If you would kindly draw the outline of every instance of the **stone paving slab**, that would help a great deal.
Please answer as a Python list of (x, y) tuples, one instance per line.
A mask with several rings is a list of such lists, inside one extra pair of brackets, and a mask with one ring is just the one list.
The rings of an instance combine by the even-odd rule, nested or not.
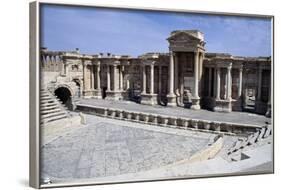
[(141, 124), (134, 125), (132, 128), (132, 122), (122, 121), (117, 121), (113, 119), (103, 118), (91, 115), (87, 115), (87, 122), (88, 124), (77, 129), (72, 133), (68, 133), (61, 136), (53, 141), (46, 144), (42, 147), (42, 165), (43, 177), (48, 177), (52, 180), (53, 179), (63, 180), (92, 178), (112, 176), (141, 172), (159, 168), (169, 164), (177, 162), (184, 159), (187, 159), (196, 152), (207, 146), (211, 139), (216, 135), (213, 134), (199, 133), (203, 135), (198, 135), (198, 132), (189, 131), (185, 131), (177, 129), (170, 129)]
[(242, 124), (246, 124), (263, 126), (267, 122), (271, 122), (271, 118), (268, 118), (262, 115), (244, 112), (232, 112), (228, 113), (214, 112), (206, 110), (194, 110), (185, 108), (177, 107), (170, 107), (158, 105), (153, 106), (138, 104), (134, 102), (126, 101), (117, 101), (101, 99), (80, 99), (78, 104), (89, 105), (107, 108), (123, 109), (128, 111), (143, 112), (154, 114), (158, 114), (170, 116), (181, 117), (185, 117), (193, 119), (198, 119), (222, 122), (228, 122)]

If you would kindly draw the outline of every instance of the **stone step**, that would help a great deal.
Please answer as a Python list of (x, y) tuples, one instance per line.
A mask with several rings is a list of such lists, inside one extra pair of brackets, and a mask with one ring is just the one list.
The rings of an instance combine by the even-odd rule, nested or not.
[(44, 89), (41, 89), (40, 93), (40, 103), (41, 119), (41, 123), (46, 123), (59, 120), (61, 119), (68, 118), (69, 116), (67, 109), (57, 97), (53, 96), (50, 92)]
[(45, 100), (40, 100), (40, 103), (44, 103), (55, 102), (55, 100), (50, 98)]
[(57, 115), (59, 116), (55, 116), (50, 118), (41, 119), (41, 123), (45, 123), (55, 121), (61, 119), (67, 118), (69, 116), (65, 115)]
[(40, 101), (47, 100), (53, 100), (52, 97), (51, 97), (47, 95), (46, 96), (42, 96), (40, 97)]
[(67, 117), (67, 113), (66, 112), (61, 110), (62, 111), (47, 114), (45, 115), (41, 115), (41, 119), (49, 118), (54, 117), (60, 115), (66, 115)]
[(42, 93), (41, 92), (40, 97), (49, 97), (51, 96), (47, 93)]
[(44, 115), (47, 114), (61, 111), (63, 110), (58, 107), (53, 109), (41, 110), (41, 112), (40, 113)]
[(44, 103), (40, 103), (40, 106), (46, 106), (59, 105), (59, 103), (55, 102), (46, 102)]
[(57, 104), (53, 104), (55, 105), (44, 105), (40, 107), (41, 112), (43, 110), (48, 110), (58, 108), (62, 108)]

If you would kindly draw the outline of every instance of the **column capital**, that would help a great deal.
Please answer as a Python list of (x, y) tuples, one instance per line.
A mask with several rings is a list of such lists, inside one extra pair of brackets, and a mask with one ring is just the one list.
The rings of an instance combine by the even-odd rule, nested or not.
[(243, 67), (240, 67), (239, 70), (241, 73), (243, 71)]
[(230, 64), (228, 67), (227, 65), (227, 69), (229, 72), (232, 68), (232, 66)]
[(197, 56), (198, 56), (200, 52), (197, 50), (198, 51), (194, 51), (194, 55)]

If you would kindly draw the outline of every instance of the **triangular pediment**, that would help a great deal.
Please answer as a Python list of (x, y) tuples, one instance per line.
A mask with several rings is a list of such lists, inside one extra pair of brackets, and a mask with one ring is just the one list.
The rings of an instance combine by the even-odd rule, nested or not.
[(182, 31), (183, 32), (177, 32), (173, 34), (171, 34), (171, 36), (166, 40), (171, 41), (200, 41), (200, 39), (191, 34), (190, 34), (186, 32)]

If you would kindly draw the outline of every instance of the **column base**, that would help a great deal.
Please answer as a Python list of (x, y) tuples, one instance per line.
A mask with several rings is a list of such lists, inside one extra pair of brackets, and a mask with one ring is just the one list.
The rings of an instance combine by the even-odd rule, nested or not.
[(218, 112), (228, 112), (226, 113), (232, 112), (232, 100), (220, 100), (216, 99), (215, 102), (215, 108), (214, 106), (213, 111)]
[(242, 106), (242, 101), (241, 96), (240, 98), (233, 100), (232, 101), (232, 111), (241, 111), (239, 112), (243, 111)]
[(156, 105), (157, 103), (157, 94), (141, 94), (141, 104), (148, 105)]
[(268, 109), (268, 104), (264, 102), (260, 101), (256, 100), (258, 101), (255, 101), (255, 112), (261, 114), (266, 114), (266, 113)]
[(267, 116), (265, 117), (271, 117), (271, 104), (268, 104), (267, 111), (265, 115)]
[(121, 100), (122, 98), (121, 92), (119, 91), (107, 91), (106, 94), (106, 98), (104, 99), (113, 100)]
[(87, 99), (92, 97), (94, 95), (92, 93), (94, 92), (91, 90), (84, 90), (83, 93), (83, 98)]
[(102, 94), (100, 89), (95, 89), (97, 90), (93, 90), (93, 98), (98, 99), (102, 99)]
[(176, 100), (176, 95), (174, 94), (168, 94), (167, 97), (167, 106), (174, 107), (178, 106), (177, 105)]
[(129, 93), (129, 92), (130, 91), (126, 90), (121, 92), (122, 98), (124, 100), (130, 100)]
[(192, 101), (191, 109), (196, 110), (200, 110), (201, 109), (200, 102), (200, 97), (194, 97), (193, 96)]

